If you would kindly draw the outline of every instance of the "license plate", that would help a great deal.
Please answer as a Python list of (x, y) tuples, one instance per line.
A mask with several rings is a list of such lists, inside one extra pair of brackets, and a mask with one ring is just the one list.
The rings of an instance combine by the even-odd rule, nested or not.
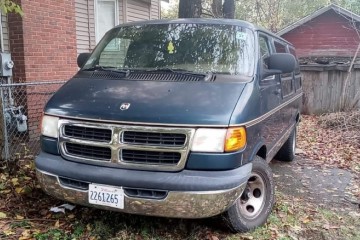
[(91, 204), (107, 206), (122, 209), (124, 209), (124, 190), (121, 188), (116, 187), (108, 186), (93, 184), (89, 184), (89, 189), (88, 200)]

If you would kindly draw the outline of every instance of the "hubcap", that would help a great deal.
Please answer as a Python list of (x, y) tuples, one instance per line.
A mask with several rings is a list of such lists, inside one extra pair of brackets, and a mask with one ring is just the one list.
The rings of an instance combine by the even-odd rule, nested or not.
[(263, 208), (265, 204), (266, 197), (265, 196), (265, 184), (263, 180), (260, 175), (256, 173), (252, 173), (248, 181), (246, 188), (243, 193), (240, 199), (240, 211), (242, 215), (243, 216), (248, 219), (253, 219), (257, 217), (259, 215)]

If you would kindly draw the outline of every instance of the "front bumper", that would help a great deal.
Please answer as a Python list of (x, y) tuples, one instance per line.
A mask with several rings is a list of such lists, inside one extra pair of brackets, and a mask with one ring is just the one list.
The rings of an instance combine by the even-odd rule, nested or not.
[(109, 207), (89, 204), (88, 199), (88, 190), (83, 191), (62, 186), (59, 181), (58, 177), (45, 172), (37, 171), (37, 177), (43, 190), (50, 195), (63, 200), (76, 204), (94, 207), (107, 210), (125, 212), (125, 213), (155, 216), (181, 218), (204, 218), (214, 216), (220, 214), (233, 205), (243, 191), (246, 183), (244, 183), (235, 188), (227, 190), (209, 191), (201, 192), (197, 191), (191, 192), (186, 192), (170, 191), (165, 199), (159, 200), (129, 197), (125, 194), (124, 203), (124, 209), (120, 209)]
[[(50, 195), (55, 197), (72, 203), (109, 210), (144, 215), (181, 218), (204, 218), (214, 216), (223, 212), (233, 205), (236, 200), (240, 197), (245, 187), (252, 168), (251, 163), (234, 170), (213, 172), (215, 171), (194, 171), (184, 170), (180, 172), (152, 172), (109, 168), (77, 163), (65, 160), (58, 156), (42, 153), (36, 158), (37, 177), (43, 190)], [(84, 189), (75, 188), (63, 185), (60, 179), (65, 177), (77, 181), (121, 187), (132, 187), (136, 188), (166, 190), (167, 194), (165, 198), (161, 199), (141, 198), (129, 196), (125, 193), (124, 204), (124, 209), (120, 209), (109, 207), (89, 204), (88, 197), (88, 190)]]

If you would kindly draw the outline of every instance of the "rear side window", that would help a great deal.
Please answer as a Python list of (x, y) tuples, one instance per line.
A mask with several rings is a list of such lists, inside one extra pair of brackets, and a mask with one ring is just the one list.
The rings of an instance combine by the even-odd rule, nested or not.
[(289, 46), (289, 50), (292, 55), (296, 58), (297, 58), (296, 53), (294, 48), (290, 47)]
[(286, 45), (280, 43), (275, 41), (274, 43), (276, 52), (279, 53), (287, 53), (286, 46)]

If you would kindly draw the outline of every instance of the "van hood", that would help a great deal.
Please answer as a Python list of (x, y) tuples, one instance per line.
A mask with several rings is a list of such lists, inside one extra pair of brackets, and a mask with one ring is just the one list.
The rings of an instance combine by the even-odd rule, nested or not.
[[(98, 120), (115, 121), (135, 123), (166, 124), (215, 125), (228, 125), (233, 111), (242, 92), (246, 83), (234, 82), (169, 82), (125, 80), (103, 79), (73, 78), (57, 91), (47, 104), (44, 113), (72, 118), (80, 118), (92, 120)], [(122, 104), (123, 106), (130, 104), (128, 110), (121, 110)]]

